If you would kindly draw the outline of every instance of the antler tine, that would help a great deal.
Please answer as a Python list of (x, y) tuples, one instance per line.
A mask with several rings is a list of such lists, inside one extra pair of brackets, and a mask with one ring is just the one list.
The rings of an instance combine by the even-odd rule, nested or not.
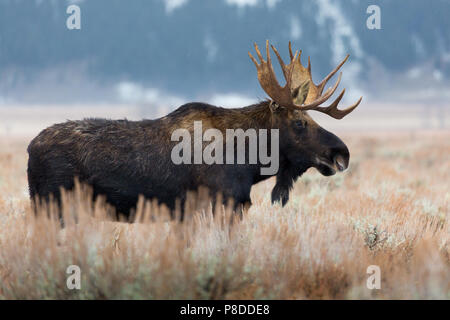
[(341, 119), (351, 112), (359, 105), (362, 100), (362, 97), (354, 104), (345, 109), (341, 110), (337, 108), (339, 103), (344, 95), (345, 91), (345, 89), (343, 89), (339, 96), (336, 99), (332, 104), (327, 107), (317, 107), (311, 110), (322, 112), (336, 119)]
[[(279, 53), (275, 47), (276, 46), (271, 45), (272, 49), (277, 57), (279, 63), (282, 69), (283, 73), (284, 76), (287, 83), (290, 83), (291, 79), (292, 72), (293, 68), (293, 64), (291, 63), (289, 69), (288, 67), (284, 62)], [(291, 61), (296, 59), (298, 52), (297, 50), (294, 55), (291, 57)]]
[(272, 68), (271, 59), (269, 48), (269, 40), (266, 40), (266, 56), (267, 62)]
[[(308, 56), (308, 64), (307, 69), (310, 76), (311, 76), (311, 67), (310, 56)], [(321, 95), (321, 92), (320, 93)]]
[(266, 47), (267, 61), (263, 59), (263, 57), (256, 43), (254, 44), (256, 52), (260, 61), (259, 65), (255, 58), (249, 53), (250, 57), (254, 63), (257, 69), (258, 77), (260, 84), (263, 89), (273, 100), (282, 105), (289, 106), (293, 106), (292, 98), (290, 88), (290, 74), (292, 73), (292, 69), (287, 70), (288, 68), (286, 67), (286, 85), (282, 87), (278, 82), (274, 71), (272, 66), (270, 53), (269, 46), (269, 42), (267, 39), (266, 43)]
[(287, 82), (290, 77), (288, 73), (287, 67), (284, 62), (276, 48), (272, 45), (271, 46), (271, 47), (277, 57), (278, 61), (280, 65), (284, 76)]
[(283, 72), (286, 66), (284, 62), (276, 48), (272, 45), (271, 46), (272, 49), (276, 55), (280, 65), (281, 65), (281, 66), (283, 70)]
[(330, 79), (330, 78), (334, 76), (335, 74), (349, 58), (349, 54), (347, 54), (345, 58), (339, 63), (337, 67), (333, 70), (319, 83), (318, 88), (318, 94), (321, 95), (326, 84)]
[(292, 50), (291, 41), (289, 41), (289, 51), (291, 62), (293, 60), (294, 56)]
[(251, 59), (255, 65), (257, 69), (259, 66), (259, 65), (257, 61), (249, 51), (248, 54)]
[(328, 100), (333, 94), (337, 88), (341, 80), (342, 72), (339, 75), (338, 79), (333, 87), (328, 89), (327, 90), (324, 94), (317, 99), (310, 103), (306, 105), (296, 106), (299, 108), (305, 110), (309, 110), (313, 109)]
[[(351, 112), (359, 105), (362, 100), (362, 96), (361, 96), (358, 101), (354, 104), (345, 109), (341, 110), (337, 109), (337, 106), (339, 102), (335, 103), (336, 101), (331, 105), (327, 108), (330, 110), (326, 110), (325, 113), (336, 119), (341, 119)], [(319, 110), (317, 110), (323, 112), (325, 111)]]
[(345, 87), (333, 103), (326, 107), (318, 107), (315, 109), (314, 110), (323, 112), (324, 113), (331, 115), (331, 112), (332, 114), (334, 110), (338, 111), (342, 111), (340, 110), (338, 110), (337, 107), (339, 103), (343, 97), (345, 92)]
[(255, 42), (254, 45), (254, 47), (258, 57), (261, 63), (263, 63), (266, 61), (263, 58), (258, 46)]

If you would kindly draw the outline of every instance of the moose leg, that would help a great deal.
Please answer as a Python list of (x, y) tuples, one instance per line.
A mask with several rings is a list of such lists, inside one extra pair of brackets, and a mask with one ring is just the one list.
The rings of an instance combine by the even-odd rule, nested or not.
[(239, 218), (239, 220), (243, 220), (246, 215), (248, 212), (251, 206), (251, 203), (250, 198), (249, 200), (242, 203), (237, 204), (237, 205), (234, 210), (235, 212), (235, 216)]
[(237, 219), (242, 220), (248, 211), (251, 206), (251, 202), (250, 195), (251, 185), (246, 187), (240, 188), (240, 193), (234, 193), (232, 197), (233, 201), (233, 205), (234, 217), (239, 218)]
[(290, 165), (286, 165), (281, 167), (276, 177), (276, 183), (272, 191), (271, 196), (271, 201), (273, 205), (276, 202), (281, 202), (282, 206), (285, 206), (289, 199), (289, 193), (293, 186), (293, 184), (298, 177), (300, 175), (296, 169)]
[(58, 154), (50, 158), (43, 155), (38, 155), (30, 154), (27, 173), (28, 175), (29, 190), (31, 201), (32, 199), (34, 213), (39, 215), (37, 203), (40, 201), (47, 205), (46, 213), (49, 217), (51, 213), (48, 205), (52, 202), (56, 203), (57, 207), (57, 213), (61, 226), (64, 227), (64, 223), (62, 215), (61, 198), (61, 188), (68, 190), (72, 189), (74, 185), (74, 176), (72, 167), (64, 155)]

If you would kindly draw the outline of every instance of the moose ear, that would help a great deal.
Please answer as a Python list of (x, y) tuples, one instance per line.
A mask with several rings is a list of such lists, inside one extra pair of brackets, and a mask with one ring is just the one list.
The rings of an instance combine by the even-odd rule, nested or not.
[(279, 110), (280, 109), (282, 108), (274, 101), (271, 101), (269, 105), (270, 110), (273, 112), (275, 112)]
[(310, 85), (310, 81), (309, 80), (305, 80), (300, 86), (295, 89), (293, 93), (294, 103), (297, 105), (302, 105), (306, 99), (308, 94)]

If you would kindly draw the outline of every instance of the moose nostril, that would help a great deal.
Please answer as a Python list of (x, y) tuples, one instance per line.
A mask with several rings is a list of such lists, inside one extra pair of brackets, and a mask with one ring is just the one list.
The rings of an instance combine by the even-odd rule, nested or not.
[(347, 166), (345, 159), (340, 155), (339, 155), (334, 158), (334, 162), (338, 170), (341, 171), (345, 170)]

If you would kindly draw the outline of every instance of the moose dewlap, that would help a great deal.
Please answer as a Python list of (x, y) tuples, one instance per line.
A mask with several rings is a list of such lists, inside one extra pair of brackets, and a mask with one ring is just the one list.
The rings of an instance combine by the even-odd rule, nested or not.
[[(297, 178), (309, 168), (314, 167), (321, 173), (327, 176), (346, 169), (349, 163), (349, 152), (346, 145), (336, 136), (322, 128), (307, 114), (308, 110), (319, 111), (339, 120), (354, 110), (361, 101), (361, 97), (354, 105), (342, 110), (337, 108), (344, 94), (344, 89), (329, 106), (322, 106), (334, 93), (341, 79), (341, 73), (334, 86), (323, 92), (326, 84), (347, 60), (348, 56), (316, 86), (312, 80), (310, 61), (306, 69), (300, 62), (301, 51), (293, 53), (289, 42), (290, 64), (285, 64), (276, 49), (272, 46), (281, 66), (286, 83), (281, 87), (275, 76), (267, 40), (265, 61), (255, 43), (255, 48), (259, 62), (249, 53), (257, 69), (259, 83), (271, 99), (245, 107), (232, 109), (222, 108), (203, 103), (188, 103), (159, 119), (138, 121), (95, 119), (87, 119), (56, 124), (42, 131), (29, 145), (28, 178), (30, 195), (33, 200), (38, 197), (46, 201), (53, 197), (59, 204), (60, 200), (60, 188), (73, 189), (75, 178), (93, 187), (94, 198), (101, 194), (122, 214), (129, 216), (137, 202), (139, 195), (165, 204), (174, 211), (177, 198), (183, 208), (188, 191), (204, 187), (208, 189), (213, 200), (220, 193), (224, 202), (233, 199), (236, 210), (250, 206), (250, 191), (252, 185), (276, 175), (276, 183), (272, 191), (272, 202), (280, 201), (284, 205), (288, 202), (289, 192)], [(194, 137), (187, 143), (180, 145), (181, 136)], [(243, 136), (236, 135), (226, 138), (228, 133), (242, 132)], [(201, 123), (200, 131), (196, 124)]]

